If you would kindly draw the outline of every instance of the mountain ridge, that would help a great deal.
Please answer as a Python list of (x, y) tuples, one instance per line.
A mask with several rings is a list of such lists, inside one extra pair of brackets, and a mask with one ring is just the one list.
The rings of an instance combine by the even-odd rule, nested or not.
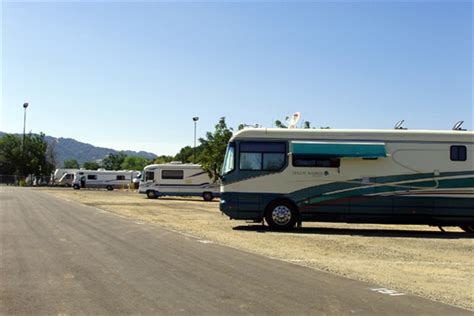
[[(63, 166), (64, 160), (73, 159), (77, 160), (81, 166), (85, 162), (101, 160), (110, 154), (117, 154), (121, 151), (128, 156), (137, 156), (149, 159), (154, 159), (158, 156), (154, 153), (143, 151), (122, 150), (117, 150), (110, 148), (95, 146), (91, 144), (82, 142), (72, 138), (56, 137), (45, 135), (45, 139), (49, 145), (54, 147), (57, 168)], [(0, 137), (3, 137), (6, 133), (0, 131)]]

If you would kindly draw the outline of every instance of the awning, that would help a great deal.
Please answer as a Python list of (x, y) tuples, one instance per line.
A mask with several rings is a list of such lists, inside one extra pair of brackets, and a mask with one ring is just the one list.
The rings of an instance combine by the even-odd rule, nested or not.
[(385, 143), (375, 143), (353, 142), (317, 142), (293, 141), (291, 144), (291, 149), (293, 154), (306, 155), (313, 155), (329, 157), (348, 157), (371, 158), (386, 157), (387, 155), (385, 147)]

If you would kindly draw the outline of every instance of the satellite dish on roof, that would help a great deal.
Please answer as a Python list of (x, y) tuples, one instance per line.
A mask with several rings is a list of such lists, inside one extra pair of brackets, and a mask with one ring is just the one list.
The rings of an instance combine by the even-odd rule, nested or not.
[(462, 130), (460, 131), (465, 130), (461, 128), (461, 127), (464, 122), (464, 121), (461, 120), (461, 121), (456, 122), (452, 129), (455, 130)]
[(402, 125), (404, 122), (404, 120), (399, 120), (401, 121), (398, 121), (395, 125), (394, 129), (405, 129), (407, 128), (403, 128)]
[(290, 119), (288, 123), (288, 128), (296, 128), (296, 124), (297, 124), (301, 117), (301, 116), (300, 112), (295, 112)]

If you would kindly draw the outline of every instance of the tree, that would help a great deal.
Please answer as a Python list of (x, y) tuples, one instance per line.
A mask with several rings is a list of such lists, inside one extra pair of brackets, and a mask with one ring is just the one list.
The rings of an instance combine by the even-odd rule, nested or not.
[(172, 161), (173, 161), (173, 156), (163, 155), (161, 155), (154, 159), (152, 163), (157, 164), (161, 164), (168, 163)]
[(213, 133), (209, 132), (206, 133), (206, 138), (200, 138), (199, 140), (201, 144), (202, 150), (200, 153), (199, 159), (200, 163), (205, 171), (216, 181), (215, 175), (213, 171), (214, 169), (214, 164), (217, 164), (219, 174), (223, 162), (227, 144), (231, 137), (233, 133), (231, 128), (228, 128), (225, 121), (225, 117), (221, 117), (219, 121), (215, 126), (215, 130)]
[[(186, 146), (182, 148), (181, 149), (178, 154), (175, 155), (174, 160), (176, 161), (180, 161), (184, 163), (191, 163), (193, 160), (193, 148), (190, 146)], [(196, 149), (196, 156), (200, 156), (197, 153), (200, 151), (199, 146)]]
[(11, 175), (19, 175), (19, 171), (20, 165), (18, 164), (22, 162), (21, 155), (21, 138), (15, 135), (11, 134), (5, 134), (0, 140), (0, 174)]
[(124, 161), (126, 156), (122, 151), (117, 154), (110, 153), (107, 157), (105, 157), (102, 162), (103, 167), (107, 170), (120, 170), (121, 166)]
[(304, 121), (303, 126), (304, 129), (310, 129), (311, 127), (311, 123), (308, 121)]
[(100, 168), (99, 164), (96, 162), (84, 162), (83, 167), (84, 169), (89, 170), (96, 170)]
[(79, 164), (77, 160), (73, 159), (67, 159), (69, 160), (64, 160), (63, 165), (64, 168), (69, 169), (79, 169)]
[(29, 175), (40, 176), (46, 176), (51, 174), (55, 168), (54, 159), (54, 153), (45, 140), (45, 136), (42, 132), (39, 135), (30, 133), (31, 134), (25, 135), (24, 141), (22, 141), (22, 136), (7, 134), (0, 139), (0, 174), (12, 174), (24, 178)]
[(143, 157), (135, 156), (128, 156), (126, 157), (125, 157), (123, 162), (121, 165), (121, 169), (126, 170), (143, 170), (144, 167), (150, 163), (151, 162), (147, 159)]

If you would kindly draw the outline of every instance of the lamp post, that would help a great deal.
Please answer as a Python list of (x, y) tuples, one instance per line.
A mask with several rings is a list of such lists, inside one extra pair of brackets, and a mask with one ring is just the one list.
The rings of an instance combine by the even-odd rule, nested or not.
[(29, 104), (30, 103), (25, 102), (23, 105), (24, 111), (24, 123), (23, 130), (22, 147), (22, 151), (23, 149), (25, 139), (25, 135), (26, 121), (26, 110)]
[(196, 153), (196, 130), (197, 122), (199, 119), (199, 117), (194, 117), (192, 118), (194, 122), (194, 140), (193, 157), (193, 163), (195, 163)]

